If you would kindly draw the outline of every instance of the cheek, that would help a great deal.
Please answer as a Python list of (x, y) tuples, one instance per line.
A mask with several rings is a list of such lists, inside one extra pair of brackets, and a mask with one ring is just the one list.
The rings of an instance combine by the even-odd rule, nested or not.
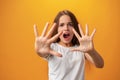
[(71, 38), (73, 38), (74, 34), (72, 32), (71, 34)]
[(62, 28), (58, 27), (58, 32), (62, 31)]
[[(60, 32), (62, 31), (60, 30), (62, 30), (59, 26), (57, 31)], [(62, 35), (60, 35), (59, 37), (61, 40), (62, 36)]]
[(73, 38), (74, 34), (72, 30), (71, 33), (71, 38)]
[(70, 27), (70, 31), (71, 35), (75, 35), (74, 34), (71, 28)]

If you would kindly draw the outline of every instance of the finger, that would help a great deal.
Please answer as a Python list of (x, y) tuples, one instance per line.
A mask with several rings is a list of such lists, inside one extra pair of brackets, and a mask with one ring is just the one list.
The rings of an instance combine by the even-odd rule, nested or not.
[(70, 51), (80, 51), (79, 48), (71, 48)]
[(81, 47), (83, 48), (78, 47), (76, 48), (72, 48), (71, 51), (77, 51), (86, 52), (87, 51), (86, 47)]
[(86, 24), (86, 35), (88, 36), (89, 35), (88, 24)]
[(84, 33), (83, 33), (80, 23), (79, 25), (78, 23), (79, 29), (81, 36), (84, 36)]
[(48, 21), (45, 26), (41, 36), (44, 37), (46, 34), (47, 29), (49, 25)]
[(55, 42), (62, 33), (62, 31), (60, 32), (48, 40), (49, 43)]
[(34, 24), (33, 28), (34, 26), (34, 31), (35, 37), (38, 37), (38, 32), (36, 24)]
[(72, 28), (73, 32), (79, 41), (80, 41), (81, 37), (79, 35), (75, 30), (76, 29)]
[(52, 27), (48, 33), (46, 37), (49, 38), (51, 37), (56, 27), (56, 23), (55, 22), (52, 26)]
[(94, 29), (90, 37), (93, 38), (96, 32), (96, 29)]
[(52, 50), (50, 50), (50, 54), (55, 56), (62, 57), (62, 54), (59, 53)]

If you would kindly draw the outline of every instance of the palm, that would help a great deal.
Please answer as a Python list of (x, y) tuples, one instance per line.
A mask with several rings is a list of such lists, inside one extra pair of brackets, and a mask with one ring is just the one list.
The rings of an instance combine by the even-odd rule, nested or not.
[(79, 29), (82, 36), (80, 37), (78, 33), (73, 29), (73, 31), (76, 37), (77, 37), (80, 44), (80, 46), (72, 50), (78, 50), (83, 52), (87, 52), (93, 49), (94, 49), (93, 41), (93, 37), (95, 33), (96, 30), (94, 28), (94, 30), (90, 36), (89, 35), (88, 30), (88, 26), (86, 24), (86, 34), (84, 35), (82, 30), (79, 24)]
[(44, 57), (50, 54), (53, 55), (60, 56), (62, 55), (54, 51), (50, 48), (51, 43), (55, 41), (59, 36), (61, 33), (61, 32), (57, 34), (53, 37), (51, 37), (53, 32), (55, 28), (56, 23), (55, 25), (54, 23), (52, 27), (46, 36), (46, 32), (48, 27), (48, 23), (47, 23), (43, 31), (41, 36), (38, 36), (38, 34), (36, 25), (34, 25), (34, 32), (36, 37), (35, 42), (35, 48), (37, 53), (42, 57)]
[(43, 37), (44, 38), (40, 37), (37, 37), (36, 40), (35, 44), (36, 48), (40, 54), (41, 52), (43, 56), (44, 55), (48, 54), (48, 53), (50, 50), (49, 46), (51, 45), (47, 43), (48, 39), (47, 39)]
[(85, 52), (89, 51), (93, 49), (93, 44), (91, 39), (89, 38), (91, 37), (86, 36), (84, 37), (80, 40), (80, 44), (79, 49), (83, 51), (84, 52)]

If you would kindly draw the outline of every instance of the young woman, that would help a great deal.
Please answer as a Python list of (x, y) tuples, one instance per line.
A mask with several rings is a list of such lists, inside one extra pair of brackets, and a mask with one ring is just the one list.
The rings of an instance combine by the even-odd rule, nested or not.
[(60, 11), (55, 18), (54, 23), (52, 26), (52, 27), (48, 33), (47, 35), (46, 32), (46, 31), (49, 25), (49, 23), (46, 23), (46, 25), (40, 37), (38, 34), (36, 25), (34, 25), (34, 32), (36, 37), (35, 42), (35, 50), (38, 54), (39, 56), (44, 58), (48, 61), (49, 71), (49, 80), (84, 80), (84, 74), (85, 60), (87, 60), (93, 64), (98, 68), (102, 68), (104, 66), (104, 62), (102, 58), (99, 54), (94, 47), (93, 40), (94, 35), (96, 31), (96, 29), (94, 29), (91, 35), (89, 35), (88, 26), (86, 23), (86, 30), (85, 35), (83, 32), (80, 25), (77, 20), (73, 13), (67, 10), (63, 10), (65, 11)]

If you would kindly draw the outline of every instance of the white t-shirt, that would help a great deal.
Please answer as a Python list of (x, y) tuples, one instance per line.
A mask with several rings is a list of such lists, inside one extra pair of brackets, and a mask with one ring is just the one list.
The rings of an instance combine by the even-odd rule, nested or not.
[[(51, 47), (53, 50), (58, 52), (62, 54), (62, 57), (52, 56), (51, 55), (48, 59), (49, 75), (49, 80), (84, 80), (84, 70), (85, 64), (84, 53), (83, 53), (79, 51), (72, 51), (74, 52), (70, 51), (70, 48), (72, 47), (66, 47), (62, 46), (57, 43), (53, 43), (52, 42)], [(72, 46), (75, 47), (77, 46)]]

